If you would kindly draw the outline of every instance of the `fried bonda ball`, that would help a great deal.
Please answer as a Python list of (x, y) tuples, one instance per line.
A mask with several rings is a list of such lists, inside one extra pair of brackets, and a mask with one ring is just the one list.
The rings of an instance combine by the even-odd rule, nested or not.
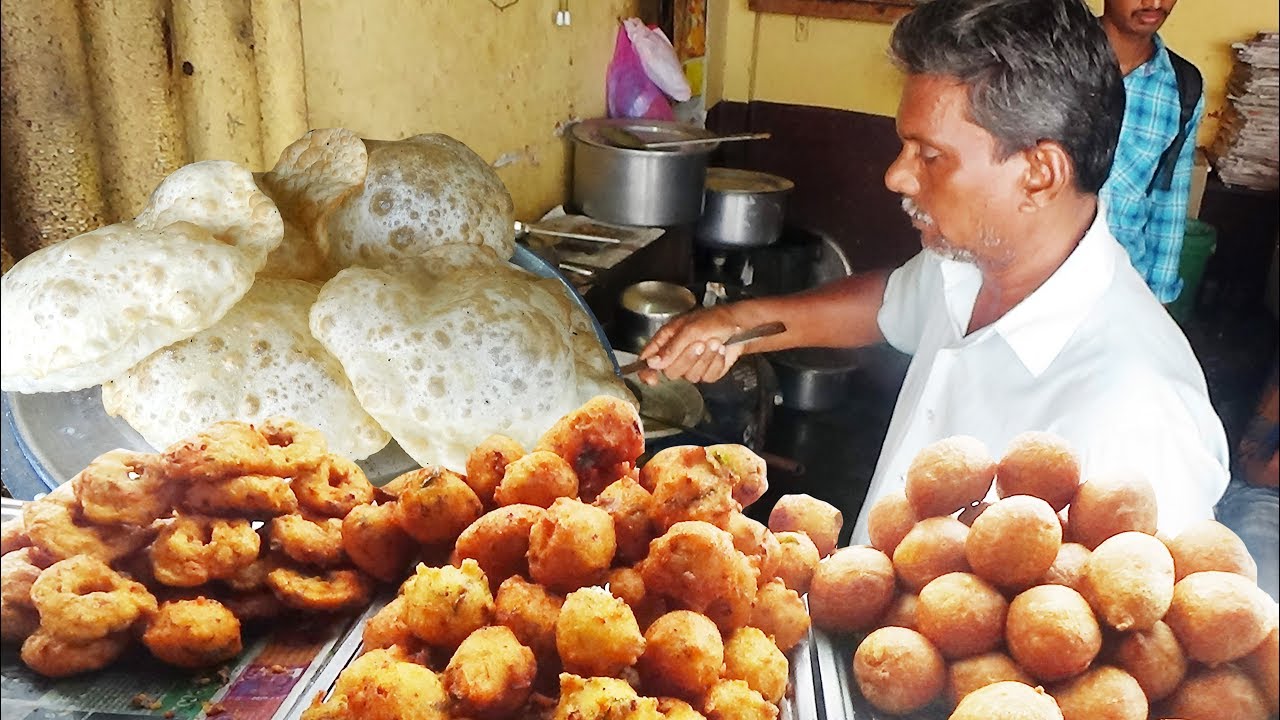
[(530, 574), (532, 579), (554, 590), (566, 592), (598, 582), (604, 575), (612, 563), (616, 550), (616, 538), (613, 519), (606, 511), (572, 498), (558, 498), (534, 524), (530, 530), (528, 557)]
[(644, 452), (644, 435), (637, 408), (623, 400), (608, 396), (597, 396), (557, 421), (539, 440), (534, 449), (552, 451), (567, 461), (579, 480), (579, 496), (588, 503), (606, 486), (626, 474)]
[(974, 573), (1000, 588), (1016, 591), (1030, 587), (1047, 572), (1056, 558), (1062, 539), (1060, 522), (1054, 510), (1042, 499), (1025, 494), (1005, 498), (993, 504), (974, 520), (966, 539), (965, 556)]
[(998, 496), (1002, 498), (1018, 495), (1030, 495), (1044, 500), (1057, 512), (1070, 504), (1080, 484), (1080, 466), (1075, 454), (1065, 440), (1050, 432), (1029, 431), (1016, 436), (1011, 440), (998, 464), (995, 483)]
[(527, 504), (547, 508), (559, 497), (577, 497), (578, 479), (569, 463), (554, 452), (539, 450), (525, 455), (507, 464), (503, 479), (494, 492), (494, 500), (498, 505)]
[(1091, 551), (1086, 547), (1078, 543), (1062, 543), (1056, 555), (1053, 563), (1040, 580), (1040, 584), (1055, 584), (1069, 587), (1079, 592), (1084, 589), (1084, 577)]
[(750, 449), (740, 444), (718, 444), (706, 447), (707, 458), (716, 466), (717, 474), (730, 484), (733, 499), (743, 508), (749, 506), (765, 494), (768, 488), (766, 462)]
[(1117, 642), (1111, 654), (1111, 662), (1129, 674), (1136, 680), (1149, 701), (1154, 702), (1165, 698), (1181, 683), (1188, 669), (1188, 660), (1169, 626), (1161, 620), (1148, 630), (1125, 633)]
[(1195, 572), (1208, 571), (1234, 572), (1257, 582), (1257, 564), (1240, 538), (1229, 528), (1213, 520), (1203, 520), (1187, 527), (1167, 544), (1174, 562), (1175, 582)]
[(723, 679), (718, 682), (708, 691), (703, 703), (703, 711), (708, 720), (772, 720), (779, 715), (778, 708), (749, 686), (745, 681), (733, 679)]
[(365, 651), (390, 648), (396, 646), (408, 653), (416, 653), (425, 650), (425, 643), (414, 634), (404, 620), (406, 601), (404, 596), (400, 595), (391, 600), (366, 621), (362, 635), (362, 644)]
[(464, 479), (486, 507), (494, 505), (494, 492), (503, 479), (508, 465), (526, 454), (525, 450), (518, 441), (501, 434), (494, 434), (486, 438), (471, 451), (466, 460), (466, 475)]
[(779, 649), (784, 653), (789, 651), (807, 637), (811, 624), (811, 620), (804, 601), (797, 592), (786, 587), (782, 580), (776, 578), (761, 585), (756, 597), (748, 625), (758, 628), (771, 637)]
[(709, 460), (706, 448), (696, 447), (670, 447), (657, 453), (641, 470), (641, 485), (652, 485), (653, 500), (652, 515), (657, 532), (662, 533), (678, 522), (695, 520), (706, 522), (723, 529), (727, 529), (730, 516), (742, 506), (732, 497), (732, 485), (719, 474), (716, 465)]
[(747, 556), (752, 565), (756, 570), (761, 582), (776, 577), (779, 560), (779, 542), (774, 534), (763, 524), (736, 511), (730, 517), (727, 529), (732, 536), (735, 548)]
[(678, 523), (651, 544), (650, 553), (638, 568), (649, 591), (670, 601), (673, 607), (703, 613), (715, 622), (722, 632), (730, 632), (747, 622), (758, 588), (756, 574), (747, 558), (732, 546), (732, 535), (706, 522), (686, 521)]
[(763, 631), (757, 628), (747, 626), (735, 630), (724, 642), (725, 678), (743, 680), (767, 700), (775, 705), (780, 702), (786, 690), (789, 677), (789, 666), (786, 656)]
[(657, 594), (649, 593), (644, 584), (643, 576), (633, 567), (619, 567), (610, 571), (606, 578), (609, 591), (616, 597), (624, 601), (632, 610), (641, 629), (646, 629), (656, 619), (667, 612), (667, 604)]
[(1148, 716), (1148, 700), (1138, 682), (1125, 671), (1111, 666), (1101, 665), (1092, 668), (1080, 675), (1050, 689), (1050, 693), (1057, 703), (1065, 720), (1145, 720)]
[(952, 514), (977, 502), (987, 495), (995, 478), (997, 464), (982, 441), (972, 437), (960, 435), (939, 440), (923, 448), (913, 459), (906, 472), (904, 491), (917, 516), (925, 518)]
[(556, 649), (556, 624), (565, 599), (537, 584), (531, 583), (518, 576), (513, 576), (501, 584), (494, 602), (494, 621), (512, 630), (519, 641), (532, 649), (539, 658), (554, 656)]
[(341, 545), (346, 554), (357, 567), (382, 582), (395, 582), (404, 576), (417, 546), (413, 540), (400, 525), (393, 500), (389, 503), (356, 505), (341, 521)]
[(1100, 619), (1110, 626), (1120, 631), (1149, 629), (1166, 614), (1173, 597), (1174, 579), (1173, 559), (1163, 543), (1151, 535), (1135, 532), (1124, 532), (1111, 537), (1099, 544), (1092, 553), (1086, 566), (1084, 595), (1091, 603)]
[(635, 480), (625, 476), (608, 485), (591, 504), (606, 511), (613, 519), (617, 546), (616, 559), (623, 563), (634, 563), (647, 555), (649, 542), (656, 536), (652, 518), (653, 496)]
[(902, 586), (917, 594), (926, 584), (940, 576), (952, 572), (969, 572), (970, 568), (965, 551), (969, 528), (954, 518), (948, 517), (929, 517), (917, 523), (898, 545), (892, 554), (893, 565)]
[(657, 707), (659, 711), (666, 720), (706, 720), (705, 716), (693, 708), (688, 702), (674, 698), (660, 696), (657, 700)]
[(407, 656), (397, 648), (373, 650), (354, 660), (340, 675), (334, 685), (334, 694), (347, 709), (347, 717), (365, 720), (445, 720), (449, 718), (449, 698), (443, 683), (435, 672), (428, 668), (408, 660)]
[(948, 666), (948, 677), (947, 694), (952, 704), (956, 705), (966, 696), (976, 690), (998, 682), (1012, 681), (1031, 686), (1036, 684), (1009, 656), (1002, 652), (991, 652), (957, 660)]
[(1063, 720), (1063, 715), (1054, 699), (1038, 687), (1034, 688), (1017, 681), (1004, 681), (991, 684), (971, 692), (960, 701), (948, 720)]
[(916, 514), (903, 490), (896, 490), (878, 499), (868, 513), (867, 519), (870, 544), (890, 556), (901, 541), (920, 519)]
[(122, 655), (129, 643), (129, 633), (120, 633), (81, 643), (76, 643), (59, 638), (42, 629), (38, 629), (23, 641), (20, 655), (22, 662), (35, 672), (49, 678), (61, 678), (105, 668)]
[(1157, 503), (1153, 486), (1146, 478), (1131, 472), (1114, 472), (1091, 478), (1079, 486), (1069, 511), (1068, 540), (1082, 544), (1092, 550), (1104, 540), (1121, 532), (1134, 531), (1154, 535), (1157, 528)]
[(895, 588), (894, 565), (884, 553), (868, 546), (852, 546), (840, 549), (820, 562), (813, 576), (808, 595), (812, 620), (818, 627), (837, 632), (851, 632), (868, 629), (879, 619), (892, 600)]
[(458, 537), (450, 560), (455, 565), (467, 558), (474, 559), (483, 571), (494, 589), (509, 577), (528, 574), (528, 553), (530, 533), (534, 524), (545, 515), (545, 509), (534, 505), (515, 504), (497, 508), (483, 515), (465, 529)]
[(843, 516), (840, 510), (831, 504), (806, 494), (789, 494), (780, 497), (770, 513), (767, 524), (769, 529), (775, 533), (792, 531), (801, 532), (809, 536), (817, 548), (820, 556), (825, 558), (835, 549), (843, 522)]
[(616, 676), (635, 663), (644, 651), (645, 639), (629, 606), (603, 588), (585, 587), (567, 594), (556, 623), (556, 648), (566, 671), (587, 676)]
[(443, 674), (444, 685), (453, 703), (453, 713), (484, 718), (505, 716), (519, 709), (528, 699), (537, 670), (537, 664), (532, 651), (518, 641), (510, 629), (502, 626), (488, 626), (475, 631), (464, 640), (454, 653)]
[(626, 681), (609, 677), (584, 678), (570, 673), (560, 673), (560, 699), (551, 720), (660, 720), (663, 716), (658, 710), (657, 699), (640, 697)]
[(853, 674), (863, 695), (872, 705), (887, 712), (898, 714), (911, 712), (927, 705), (940, 695), (946, 684), (947, 677), (945, 663), (940, 653), (924, 636), (915, 631), (898, 627), (883, 627), (868, 634), (859, 645), (853, 656)]
[(725, 646), (719, 631), (713, 622), (705, 616), (687, 610), (676, 610), (656, 619), (645, 632), (645, 648), (637, 666), (643, 686), (653, 692), (696, 701), (702, 697), (720, 677), (725, 665)]
[(485, 575), (474, 560), (466, 559), (459, 566), (429, 567), (424, 564), (419, 564), (413, 577), (406, 581), (402, 589), (406, 603), (403, 615), (404, 621), (416, 636), (434, 646), (455, 647), (475, 630), (488, 624), (493, 612), (493, 598)]
[(155, 657), (169, 664), (191, 668), (207, 667), (231, 659), (242, 650), (240, 621), (227, 607), (212, 599), (200, 597), (195, 599), (167, 602), (161, 606), (142, 636), (142, 642)]
[(322, 567), (332, 567), (346, 562), (342, 533), (343, 520), (335, 517), (312, 518), (297, 514), (274, 517), (270, 523), (270, 545), (272, 550), (278, 550), (297, 563)]
[[(1280, 627), (1274, 627), (1260, 645), (1248, 655), (1241, 659), (1239, 663), (1242, 669), (1252, 678), (1267, 704), (1269, 712), (1274, 715), (1280, 711)], [(1273, 622), (1276, 620), (1273, 606)]]
[[(478, 497), (458, 474), (438, 466), (429, 466), (403, 474), (410, 478), (394, 503), (401, 527), (414, 539), (424, 544), (453, 543), (462, 531), (482, 515), (483, 507)], [(398, 477), (394, 482), (403, 482)]]
[(808, 591), (814, 573), (821, 558), (818, 549), (808, 535), (798, 532), (773, 532), (779, 544), (778, 551), (778, 561), (774, 573), (790, 588), (802, 594)]
[(919, 603), (919, 596), (916, 594), (903, 592), (896, 594), (880, 621), (881, 626), (895, 626), (918, 630), (918, 619), (917, 614)]
[(1256, 584), (1237, 574), (1217, 571), (1206, 571), (1192, 574), (1175, 583), (1171, 606), (1163, 619), (1173, 631), (1189, 658), (1214, 666), (1244, 657), (1261, 643), (1275, 625), (1272, 600)]
[(1246, 674), (1231, 665), (1225, 665), (1217, 668), (1201, 670), (1189, 676), (1175, 691), (1166, 704), (1164, 711), (1166, 717), (1183, 718), (1187, 720), (1265, 720), (1270, 715), (1267, 708), (1268, 702)]
[(1102, 642), (1101, 629), (1089, 605), (1079, 593), (1065, 586), (1053, 585), (1039, 585), (1031, 588), (1018, 595), (1010, 604), (1006, 620), (1006, 641), (1009, 652), (1024, 670), (1039, 680), (1052, 681), (1070, 678), (1084, 671), (1099, 653)]
[(994, 650), (1003, 640), (1008, 603), (997, 589), (976, 575), (965, 573), (949, 573), (932, 581), (921, 590), (916, 609), (916, 629), (933, 643), (944, 656), (950, 659), (967, 657)]

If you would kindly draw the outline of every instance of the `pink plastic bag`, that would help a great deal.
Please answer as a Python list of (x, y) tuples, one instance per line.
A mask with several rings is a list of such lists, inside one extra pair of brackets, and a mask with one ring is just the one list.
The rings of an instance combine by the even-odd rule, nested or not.
[(606, 90), (608, 117), (616, 117), (674, 120), (674, 113), (664, 93), (648, 76), (641, 61), (632, 44), (624, 27), (620, 26), (616, 37), (615, 51), (606, 72)]
[(691, 89), (681, 64), (670, 41), (660, 28), (649, 28), (637, 18), (629, 18), (623, 22), (628, 37), (648, 76), (667, 96), (678, 102), (688, 101), (691, 96)]

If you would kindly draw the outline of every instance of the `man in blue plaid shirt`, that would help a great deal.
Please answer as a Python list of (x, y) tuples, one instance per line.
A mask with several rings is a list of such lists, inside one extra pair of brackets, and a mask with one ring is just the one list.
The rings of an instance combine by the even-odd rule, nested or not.
[(1134, 266), (1162, 304), (1176, 300), (1183, 286), (1178, 271), (1185, 229), (1196, 135), (1203, 109), (1202, 95), (1189, 121), (1186, 140), (1177, 159), (1172, 180), (1168, 189), (1153, 181), (1161, 157), (1179, 131), (1181, 105), (1174, 67), (1158, 31), (1176, 4), (1176, 0), (1105, 0), (1101, 21), (1119, 61), (1126, 92), (1126, 105), (1122, 128), (1111, 172), (1100, 193), (1111, 231), (1128, 252)]

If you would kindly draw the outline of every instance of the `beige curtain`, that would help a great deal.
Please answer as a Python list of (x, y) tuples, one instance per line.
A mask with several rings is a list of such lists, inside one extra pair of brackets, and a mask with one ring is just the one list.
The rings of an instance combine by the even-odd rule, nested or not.
[(0, 238), (6, 267), (32, 251), (92, 229), (135, 216), (163, 176), (186, 163), (206, 159), (229, 159), (261, 171), (272, 164), (284, 146), (307, 131), (299, 0), (5, 0), (0, 5)]

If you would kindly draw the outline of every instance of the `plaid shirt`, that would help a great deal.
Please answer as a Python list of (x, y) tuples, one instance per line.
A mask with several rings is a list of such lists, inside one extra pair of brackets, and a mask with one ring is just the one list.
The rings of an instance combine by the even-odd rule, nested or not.
[(1133, 265), (1162, 304), (1177, 298), (1183, 286), (1178, 271), (1186, 221), (1197, 129), (1203, 112), (1203, 95), (1189, 123), (1187, 139), (1178, 158), (1171, 188), (1167, 191), (1151, 187), (1161, 154), (1168, 148), (1177, 132), (1180, 116), (1180, 103), (1175, 74), (1163, 42), (1157, 34), (1155, 52), (1150, 60), (1136, 68), (1125, 77), (1126, 103), (1123, 123), (1111, 172), (1100, 192), (1112, 233), (1128, 252)]

